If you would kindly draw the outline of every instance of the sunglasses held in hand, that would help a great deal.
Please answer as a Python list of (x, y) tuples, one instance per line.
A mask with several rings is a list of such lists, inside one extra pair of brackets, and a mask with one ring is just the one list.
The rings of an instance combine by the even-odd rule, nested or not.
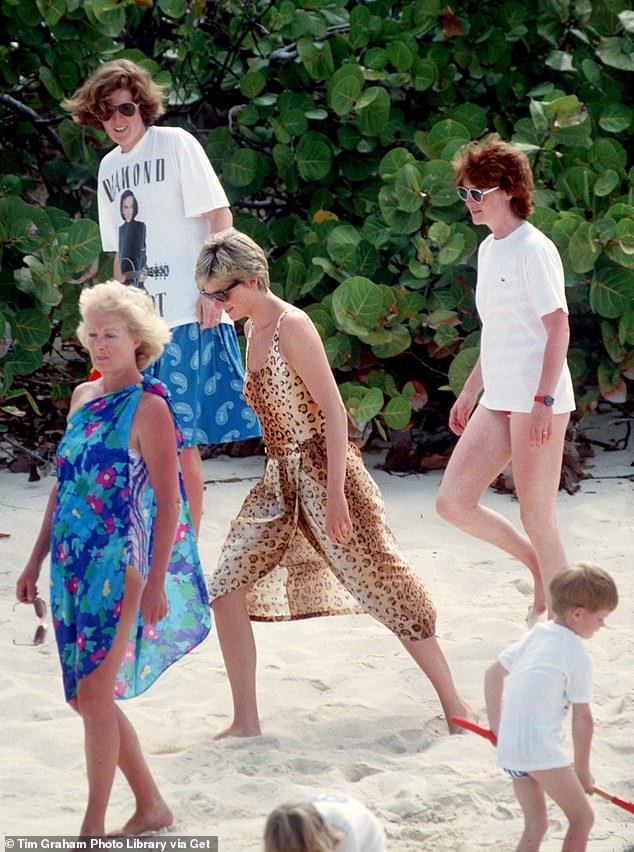
[(37, 596), (33, 601), (19, 601), (14, 605), (13, 609), (21, 603), (32, 604), (36, 615), (40, 622), (37, 627), (31, 642), (17, 642), (14, 638), (13, 644), (17, 646), (37, 646), (43, 644), (46, 638), (47, 626), (44, 621), (47, 611), (46, 602)]

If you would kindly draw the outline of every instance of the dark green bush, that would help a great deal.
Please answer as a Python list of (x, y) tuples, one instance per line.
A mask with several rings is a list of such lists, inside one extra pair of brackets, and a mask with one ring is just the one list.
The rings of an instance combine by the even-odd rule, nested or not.
[(0, 365), (5, 412), (16, 412), (17, 377), (28, 375), (49, 359), (55, 340), (71, 337), (76, 319), (76, 296), (81, 283), (108, 274), (108, 262), (100, 256), (94, 197), (98, 153), (107, 141), (101, 133), (79, 131), (58, 107), (99, 61), (125, 55), (146, 64), (171, 91), (166, 122), (182, 124), (199, 135), (231, 199), (237, 224), (269, 250), (275, 291), (308, 311), (320, 331), (350, 413), (360, 425), (374, 418), (389, 428), (402, 429), (431, 394), (460, 387), (478, 352), (478, 323), (474, 307), (475, 251), (485, 232), (474, 227), (455, 195), (450, 160), (462, 144), (493, 130), (523, 147), (533, 164), (537, 187), (534, 223), (556, 242), (564, 261), (573, 332), (570, 361), (583, 412), (602, 396), (622, 403), (634, 371), (634, 170), (630, 167), (633, 129), (634, 13), (615, 0), (542, 0), (534, 3), (457, 1), (450, 10), (441, 0), (290, 0), (212, 3), (178, 0), (5, 0), (2, 4), (0, 127), (0, 244), (0, 329), (5, 328)]

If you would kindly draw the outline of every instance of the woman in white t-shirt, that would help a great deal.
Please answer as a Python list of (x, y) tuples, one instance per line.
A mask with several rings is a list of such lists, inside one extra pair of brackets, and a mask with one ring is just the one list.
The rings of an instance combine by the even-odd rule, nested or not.
[[(533, 208), (534, 185), (528, 158), (518, 149), (493, 134), (481, 142), (468, 144), (452, 162), (459, 197), (466, 203), (474, 223), (485, 225), (492, 231), (479, 247), (476, 304), (482, 323), (480, 356), (450, 412), (449, 426), (460, 438), (448, 465), (435, 503), (440, 516), (467, 532), (502, 549), (524, 563), (534, 577), (534, 597), (527, 620), (532, 623), (548, 608), (547, 589), (554, 574), (568, 563), (557, 525), (554, 507), (559, 486), (566, 428), (575, 403), (566, 357), (569, 340), (568, 313), (561, 260), (554, 244), (527, 220)], [(480, 502), (481, 495), (511, 461), (523, 531)]]
[(264, 852), (385, 852), (385, 834), (381, 822), (367, 807), (357, 800), (341, 794), (315, 794), (306, 801), (280, 806), (271, 812), (266, 822), (264, 834)]

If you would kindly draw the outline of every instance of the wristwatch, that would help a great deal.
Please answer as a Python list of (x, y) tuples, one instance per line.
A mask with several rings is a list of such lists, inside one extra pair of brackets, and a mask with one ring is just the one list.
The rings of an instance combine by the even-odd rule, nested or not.
[(551, 395), (534, 395), (534, 401), (543, 403), (546, 407), (552, 407), (555, 402), (555, 398)]

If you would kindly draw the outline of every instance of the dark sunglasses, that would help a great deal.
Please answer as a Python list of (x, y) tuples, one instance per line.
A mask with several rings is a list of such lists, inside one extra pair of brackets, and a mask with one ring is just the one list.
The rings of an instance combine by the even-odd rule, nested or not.
[(498, 186), (485, 190), (460, 186), (461, 187), (457, 187), (457, 195), (464, 203), (470, 198), (476, 203), (481, 203), (485, 196), (499, 189)]
[(17, 642), (14, 638), (13, 645), (30, 646), (37, 646), (43, 644), (46, 638), (47, 626), (43, 621), (47, 612), (46, 602), (37, 596), (32, 602), (26, 601), (18, 601), (13, 607), (14, 611), (17, 605), (21, 603), (32, 603), (36, 615), (40, 622), (37, 627), (31, 642)]
[(100, 106), (99, 113), (100, 121), (109, 121), (115, 113), (118, 112), (124, 117), (128, 118), (133, 116), (139, 107), (135, 102), (124, 102), (123, 103), (114, 105), (107, 103)]
[(221, 290), (213, 292), (208, 292), (204, 290), (199, 290), (200, 295), (208, 299), (217, 301), (223, 303), (227, 301), (228, 293), (233, 289), (244, 282), (241, 280), (236, 279), (230, 283), (227, 287)]

